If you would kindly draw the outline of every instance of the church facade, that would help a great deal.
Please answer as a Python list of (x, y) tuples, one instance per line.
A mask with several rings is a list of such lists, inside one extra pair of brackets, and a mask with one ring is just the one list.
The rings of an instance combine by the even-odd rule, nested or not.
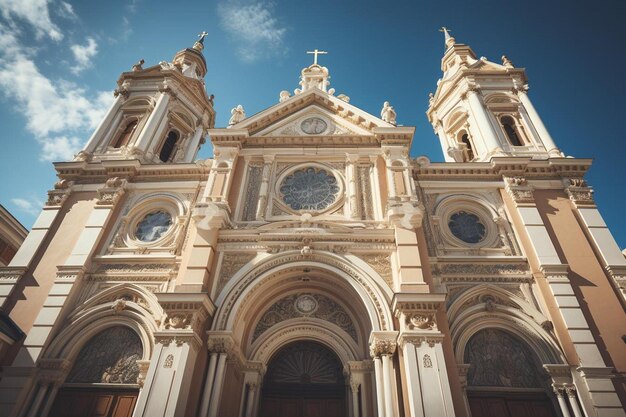
[[(482, 58), (446, 33), (441, 76), (426, 113), (442, 146), (445, 163), (408, 157), (415, 128), (397, 125), (394, 108), (386, 101), (379, 117), (366, 113), (329, 86), (329, 70), (315, 62), (302, 70), (298, 90), (280, 92), (278, 104), (247, 118), (241, 105), (233, 109), (228, 128), (214, 128), (213, 98), (206, 94), (203, 38), (168, 61), (144, 69), (142, 61), (119, 78), (115, 102), (82, 151), (71, 161), (55, 163), (59, 178), (34, 226), (9, 266), (0, 268), (0, 300), (4, 320), (24, 334), (0, 332), (0, 416), (264, 417), (317, 416), (391, 417), (512, 416), (606, 417), (625, 416), (626, 328), (625, 301), (626, 261), (594, 203), (592, 190), (583, 179), (592, 161), (565, 156), (552, 139), (528, 97), (526, 73), (504, 57), (501, 65)], [(214, 158), (196, 161), (197, 151), (207, 139), (214, 147)]]

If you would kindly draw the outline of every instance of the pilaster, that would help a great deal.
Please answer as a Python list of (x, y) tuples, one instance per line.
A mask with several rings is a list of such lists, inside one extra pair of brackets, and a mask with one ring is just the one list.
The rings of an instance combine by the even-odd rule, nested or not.
[(411, 417), (440, 416), (455, 416), (443, 351), (442, 343), (444, 336), (438, 329), (436, 321), (436, 313), (445, 300), (445, 294), (414, 294), (401, 293), (394, 296), (392, 307), (400, 326), (399, 346), (402, 350), (403, 368), (406, 381), (406, 388), (405, 397), (408, 401), (408, 406)]
[(202, 344), (201, 336), (208, 318), (214, 314), (215, 308), (206, 294), (200, 293), (187, 294), (183, 293), (157, 293), (156, 295), (166, 315), (161, 324), (159, 331), (154, 333), (155, 345), (146, 377), (135, 408), (134, 416), (159, 417), (181, 417), (187, 415), (187, 400), (197, 357)]

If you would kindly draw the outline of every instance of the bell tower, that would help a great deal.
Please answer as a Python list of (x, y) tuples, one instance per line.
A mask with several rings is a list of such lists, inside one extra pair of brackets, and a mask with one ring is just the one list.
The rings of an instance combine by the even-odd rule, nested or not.
[(188, 163), (193, 161), (204, 139), (207, 130), (214, 126), (215, 115), (212, 98), (207, 95), (204, 80), (207, 70), (206, 62), (202, 53), (204, 46), (204, 39), (207, 33), (202, 32), (192, 48), (185, 48), (177, 53), (171, 62), (162, 61), (157, 65), (145, 68), (143, 59), (133, 66), (131, 71), (122, 73), (117, 83), (118, 87), (114, 92), (116, 99), (103, 120), (83, 149), (76, 156), (76, 160), (96, 161), (137, 159), (145, 163)]
[(506, 56), (502, 56), (502, 64), (493, 63), (483, 57), (477, 58), (473, 50), (467, 45), (458, 43), (447, 28), (441, 28), (445, 36), (445, 52), (440, 65), (444, 75), (438, 80), (436, 93), (430, 95), (427, 116), (440, 140), (446, 162), (488, 161), (492, 156), (521, 156), (537, 158), (562, 157), (562, 153), (557, 147), (527, 95), (528, 85), (524, 68), (515, 68), (512, 63)]

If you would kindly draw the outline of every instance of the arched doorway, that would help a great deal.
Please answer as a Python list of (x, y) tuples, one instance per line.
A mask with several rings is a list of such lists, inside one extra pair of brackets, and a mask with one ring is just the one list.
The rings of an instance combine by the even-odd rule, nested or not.
[(133, 330), (124, 326), (113, 326), (95, 335), (82, 347), (64, 384), (57, 395), (50, 413), (50, 417), (130, 417), (134, 410), (139, 390), (137, 383), (139, 372), (137, 360), (141, 359), (143, 350), (140, 338)]
[(268, 365), (262, 388), (261, 399), (260, 417), (342, 417), (347, 415), (346, 387), (344, 378), (342, 365), (335, 353), (320, 343), (309, 341), (298, 341), (285, 346), (274, 355)]
[(467, 394), (472, 417), (557, 417), (554, 404), (548, 395), (546, 378), (535, 356), (524, 342), (506, 331), (490, 328), (479, 331), (470, 338), (465, 349), (465, 362), (470, 364), (467, 380)]

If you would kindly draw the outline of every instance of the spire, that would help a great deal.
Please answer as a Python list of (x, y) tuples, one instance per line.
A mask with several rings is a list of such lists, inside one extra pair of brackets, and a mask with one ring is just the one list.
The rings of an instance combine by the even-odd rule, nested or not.
[(446, 49), (449, 48), (455, 44), (456, 42), (455, 38), (450, 35), (450, 30), (444, 26), (439, 30), (444, 33), (444, 38)]
[(196, 36), (200, 37), (194, 44), (192, 48), (186, 48), (178, 52), (171, 63), (180, 70), (184, 75), (192, 78), (201, 79), (206, 75), (207, 69), (206, 62), (202, 52), (204, 48), (204, 40), (208, 33), (204, 31)]

